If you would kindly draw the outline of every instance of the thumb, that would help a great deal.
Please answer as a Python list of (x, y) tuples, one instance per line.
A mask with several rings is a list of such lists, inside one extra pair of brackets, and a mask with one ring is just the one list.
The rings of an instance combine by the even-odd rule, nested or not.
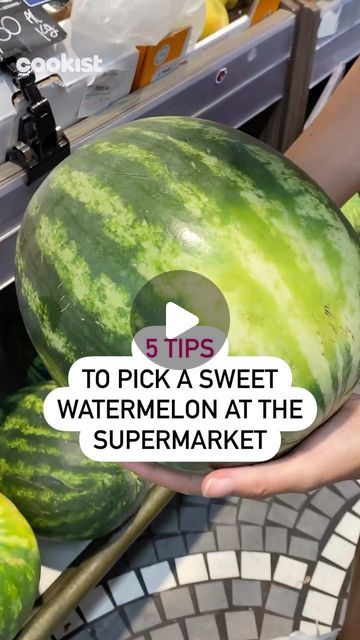
[(229, 495), (238, 495), (244, 497), (260, 498), (282, 493), (305, 491), (311, 489), (311, 479), (308, 466), (304, 470), (303, 457), (289, 454), (285, 459), (249, 466), (216, 470), (206, 476), (202, 482), (201, 488), (203, 496), (211, 498), (223, 497)]

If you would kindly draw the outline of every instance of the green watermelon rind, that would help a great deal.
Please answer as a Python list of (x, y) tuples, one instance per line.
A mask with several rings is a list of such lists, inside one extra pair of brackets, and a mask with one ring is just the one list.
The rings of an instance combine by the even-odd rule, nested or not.
[(93, 462), (83, 454), (79, 445), (79, 434), (75, 432), (59, 432), (48, 426), (43, 415), (43, 400), (57, 386), (50, 382), (26, 388), (8, 398), (3, 404), (4, 417), (0, 430), (0, 490), (18, 507), (39, 536), (61, 540), (89, 540), (105, 536), (119, 527), (136, 512), (142, 503), (149, 488), (148, 483), (131, 472), (114, 463)]
[(0, 494), (0, 640), (12, 640), (24, 624), (32, 609), (38, 593), (41, 563), (37, 542), (31, 527), (15, 506), (4, 496)]

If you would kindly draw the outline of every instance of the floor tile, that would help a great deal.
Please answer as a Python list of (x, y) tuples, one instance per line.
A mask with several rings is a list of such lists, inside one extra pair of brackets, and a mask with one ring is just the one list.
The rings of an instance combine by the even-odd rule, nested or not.
[(286, 528), (280, 527), (267, 526), (265, 529), (265, 550), (269, 552), (283, 553), (287, 553), (288, 537), (288, 531)]
[(335, 534), (333, 534), (324, 548), (321, 555), (336, 564), (345, 569), (349, 568), (355, 555), (356, 547), (355, 545), (342, 538)]
[(297, 589), (302, 589), (308, 566), (306, 563), (284, 556), (280, 556), (274, 573), (274, 581), (278, 582)]
[(272, 584), (269, 591), (268, 597), (265, 604), (265, 609), (273, 613), (279, 614), (285, 617), (292, 617), (294, 616), (299, 596), (299, 593), (290, 589), (273, 584)]
[(210, 577), (213, 580), (229, 578), (233, 578), (240, 575), (238, 563), (235, 551), (220, 551), (218, 552), (211, 552), (207, 553), (207, 559)]
[(209, 521), (212, 523), (228, 525), (235, 524), (237, 519), (237, 510), (236, 506), (228, 505), (221, 506), (213, 503), (210, 507)]
[(240, 550), (240, 541), (239, 534), (237, 526), (233, 525), (217, 525), (216, 528), (216, 534), (218, 545), (218, 549), (222, 551), (231, 550)]
[(179, 582), (180, 585), (193, 583), (208, 580), (208, 576), (203, 554), (195, 554), (176, 558), (175, 561), (176, 569)]
[(239, 612), (229, 612), (225, 614), (225, 620), (228, 637), (228, 640), (257, 640), (258, 636), (258, 632), (254, 612), (252, 611), (241, 611)]
[(51, 568), (53, 567), (48, 567), (43, 564), (41, 567), (39, 587), (39, 594), (42, 595), (55, 581), (61, 575), (61, 571), (57, 569)]
[(260, 638), (260, 640), (272, 640), (281, 636), (289, 636), (289, 635), (293, 629), (293, 620), (266, 613), (264, 615)]
[(122, 605), (145, 595), (139, 581), (134, 571), (131, 571), (120, 576), (120, 577), (112, 579), (107, 582), (109, 588), (117, 605)]
[(267, 553), (243, 551), (245, 552), (241, 552), (241, 577), (247, 579), (271, 580), (271, 554)]
[(319, 561), (316, 566), (311, 580), (310, 585), (315, 588), (324, 592), (335, 596), (339, 596), (346, 574), (346, 572), (338, 568), (321, 561)]
[(345, 500), (332, 490), (327, 487), (324, 487), (317, 492), (313, 497), (310, 503), (320, 511), (331, 518), (339, 511), (344, 504)]
[(213, 532), (202, 532), (204, 533), (188, 534), (186, 536), (186, 541), (189, 554), (190, 553), (201, 553), (216, 550), (216, 546), (215, 537)]
[(130, 623), (132, 629), (135, 633), (147, 630), (161, 623), (161, 618), (154, 602), (151, 598), (145, 598), (131, 603), (124, 606), (124, 610)]
[(214, 615), (203, 615), (201, 616), (187, 619), (186, 624), (189, 640), (220, 640), (220, 637), (219, 633)]
[(178, 517), (178, 513), (177, 509), (168, 507), (158, 515), (154, 521), (151, 526), (152, 531), (156, 533), (162, 533), (167, 534), (178, 533), (180, 532), (179, 525)]
[(75, 610), (69, 615), (68, 615), (62, 624), (58, 626), (54, 633), (56, 638), (60, 639), (64, 636), (69, 634), (76, 629), (83, 625), (83, 621)]
[(210, 498), (206, 498), (202, 496), (184, 495), (182, 497), (181, 495), (182, 503), (186, 503), (204, 506), (208, 507), (207, 506), (213, 502)]
[(159, 629), (155, 630), (150, 633), (151, 640), (184, 640), (184, 637), (180, 627), (177, 623), (172, 625), (166, 626)]
[(91, 627), (91, 631), (90, 632), (90, 627), (79, 630), (79, 632), (75, 632), (75, 635), (71, 636), (71, 640), (93, 640), (94, 636), (94, 633)]
[(189, 589), (186, 586), (161, 593), (160, 597), (164, 609), (165, 615), (167, 619), (173, 619), (192, 615), (195, 611)]
[(289, 551), (289, 555), (301, 558), (307, 560), (313, 561), (317, 559), (319, 550), (319, 543), (313, 540), (296, 536), (291, 536), (290, 546)]
[(241, 502), (238, 516), (238, 520), (242, 523), (248, 523), (262, 525), (264, 524), (268, 508), (268, 504), (266, 502), (262, 502), (250, 499), (243, 499)]
[(176, 582), (171, 570), (168, 562), (164, 561), (141, 569), (141, 573), (148, 593), (151, 594), (170, 589), (176, 587)]
[(300, 518), (297, 524), (296, 528), (302, 532), (307, 534), (318, 540), (320, 540), (324, 534), (329, 524), (330, 520), (325, 516), (318, 513), (311, 509), (305, 509)]
[(348, 540), (356, 544), (358, 542), (360, 533), (360, 518), (350, 513), (346, 513), (341, 520), (335, 529), (336, 532)]
[(356, 514), (360, 516), (360, 499), (359, 501), (354, 504), (356, 505), (353, 505), (352, 509)]
[(136, 568), (143, 567), (147, 565), (155, 563), (157, 559), (153, 542), (140, 540), (133, 545), (130, 549), (127, 555), (128, 562), (131, 568)]
[(241, 547), (243, 550), (256, 551), (263, 551), (263, 528), (259, 526), (251, 525), (241, 525)]
[(305, 621), (301, 621), (300, 627), (300, 631), (302, 631), (305, 633), (311, 634), (315, 636), (314, 640), (316, 640), (316, 636), (317, 632), (321, 633), (325, 633), (331, 631), (331, 628), (325, 625), (319, 625)]
[(96, 621), (92, 625), (95, 631), (97, 638), (106, 638), (106, 640), (128, 640), (131, 636), (129, 630), (124, 623), (120, 616), (118, 611), (114, 611), (113, 613)]
[(315, 591), (309, 590), (306, 597), (303, 612), (303, 616), (312, 620), (332, 626), (337, 604), (337, 599), (332, 596)]
[(350, 499), (354, 497), (359, 495), (359, 487), (358, 487), (356, 482), (352, 480), (347, 480), (349, 481), (343, 481), (335, 484), (335, 485), (340, 492), (346, 499)]
[(241, 579), (241, 580), (232, 580), (232, 604), (236, 607), (249, 607), (262, 606), (262, 597), (261, 582), (257, 580), (247, 580)]
[(345, 598), (344, 598), (341, 604), (340, 614), (339, 617), (339, 621), (338, 623), (340, 627), (342, 627), (344, 623), (347, 608), (348, 600)]
[(79, 607), (87, 622), (90, 622), (104, 615), (114, 609), (114, 606), (109, 597), (102, 586), (98, 586), (87, 594), (80, 602)]
[(294, 509), (298, 510), (302, 507), (306, 500), (307, 500), (308, 496), (304, 494), (288, 493), (290, 494), (280, 494), (277, 498), (277, 499), (291, 507), (296, 508)]
[(178, 557), (186, 554), (186, 549), (184, 540), (183, 536), (169, 536), (171, 537), (161, 538), (155, 541), (155, 544), (159, 560), (163, 560)]
[(293, 527), (298, 516), (298, 512), (289, 507), (281, 505), (277, 503), (273, 503), (270, 508), (267, 519), (281, 525), (288, 527)]
[(196, 585), (195, 590), (200, 612), (215, 612), (215, 611), (228, 608), (228, 603), (223, 583), (220, 581), (215, 581), (207, 583)]
[(196, 506), (183, 506), (180, 510), (180, 528), (182, 532), (200, 532), (206, 530), (207, 526), (207, 515), (208, 511), (206, 507)]

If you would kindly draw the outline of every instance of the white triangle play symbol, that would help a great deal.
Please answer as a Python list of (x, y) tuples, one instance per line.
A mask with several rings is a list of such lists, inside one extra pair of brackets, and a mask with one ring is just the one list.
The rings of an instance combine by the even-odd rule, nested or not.
[(169, 339), (173, 339), (199, 324), (199, 318), (185, 309), (175, 303), (170, 302), (166, 304), (166, 337)]

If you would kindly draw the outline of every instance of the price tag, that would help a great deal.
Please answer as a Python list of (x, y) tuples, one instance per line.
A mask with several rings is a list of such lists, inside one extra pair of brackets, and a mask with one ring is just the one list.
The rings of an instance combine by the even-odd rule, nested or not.
[(23, 0), (14, 0), (0, 3), (0, 51), (6, 56), (17, 52), (30, 53), (35, 49), (59, 42), (65, 38), (67, 34), (46, 12), (43, 8), (38, 6), (30, 8)]
[(79, 109), (78, 116), (81, 118), (93, 115), (101, 111), (111, 104), (115, 90), (117, 89), (124, 71), (116, 69), (110, 69), (90, 81), (86, 86)]

